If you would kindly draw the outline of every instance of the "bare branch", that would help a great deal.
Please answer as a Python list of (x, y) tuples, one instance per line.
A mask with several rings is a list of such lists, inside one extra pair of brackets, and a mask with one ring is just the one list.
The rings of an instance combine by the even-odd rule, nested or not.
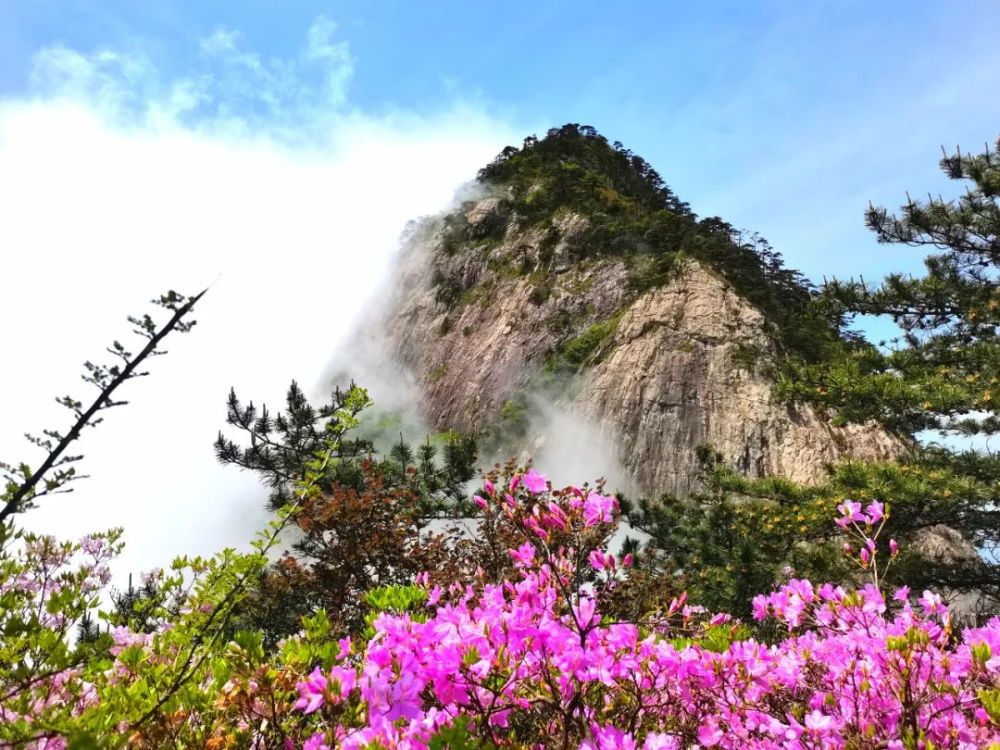
[[(110, 397), (127, 380), (147, 373), (135, 371), (143, 361), (156, 352), (157, 346), (172, 331), (187, 332), (194, 323), (182, 320), (208, 290), (204, 290), (181, 304), (181, 297), (173, 292), (163, 296), (155, 303), (173, 311), (173, 316), (159, 331), (148, 314), (140, 321), (134, 318), (128, 320), (138, 326), (136, 332), (149, 340), (139, 354), (132, 358), (116, 340), (114, 344), (115, 353), (127, 360), (124, 367), (106, 367), (85, 363), (88, 374), (82, 377), (100, 389), (100, 394), (84, 412), (82, 403), (68, 396), (57, 399), (59, 403), (71, 409), (77, 416), (76, 422), (51, 450), (39, 468), (24, 477), (22, 482), (14, 482), (4, 506), (0, 511), (0, 523), (21, 509), (24, 503), (39, 495), (56, 491), (61, 484), (72, 479), (75, 473), (72, 469), (56, 474), (56, 479), (47, 481), (41, 494), (36, 489), (50, 470), (69, 461), (76, 461), (79, 456), (64, 456), (71, 443), (78, 439), (84, 427), (96, 425), (100, 420), (94, 418), (99, 411), (128, 403), (121, 400), (114, 400)], [(47, 447), (48, 441), (28, 438), (37, 445)], [(58, 433), (44, 433), (54, 438)]]

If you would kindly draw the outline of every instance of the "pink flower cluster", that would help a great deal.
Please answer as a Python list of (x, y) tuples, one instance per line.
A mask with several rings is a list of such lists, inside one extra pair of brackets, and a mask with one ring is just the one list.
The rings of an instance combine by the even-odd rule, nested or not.
[[(550, 489), (547, 479), (532, 469), (524, 474), (515, 474), (508, 485), (507, 491), (500, 495), (492, 481), (485, 481), (483, 492), (475, 497), (476, 504), (485, 511), (493, 501), (508, 518), (522, 524), (532, 537), (547, 543), (551, 540), (551, 530), (569, 531), (572, 516), (580, 515), (583, 528), (588, 529), (598, 525), (613, 523), (618, 510), (617, 498), (592, 491), (586, 492), (574, 487), (569, 488), (559, 497), (554, 496), (546, 502), (536, 502)], [(514, 497), (520, 487), (534, 501), (528, 513)]]
[[(615, 499), (574, 489), (552, 494), (543, 477), (531, 471), (500, 490), (488, 484), (479, 501), (503, 508), (524, 525), (526, 543), (512, 552), (518, 564), (518, 580), (434, 593), (427, 616), (382, 614), (375, 622), (376, 634), (362, 651), (343, 648), (333, 669), (315, 672), (299, 686), (298, 708), (316, 719), (316, 731), (305, 743), (306, 750), (428, 747), (436, 733), (462, 720), (475, 736), (498, 747), (573, 747), (585, 750), (710, 748), (789, 749), (836, 748), (982, 748), (1000, 740), (1000, 729), (981, 703), (982, 692), (1000, 689), (1000, 618), (954, 637), (941, 601), (928, 592), (913, 606), (905, 590), (898, 592), (893, 612), (874, 583), (856, 591), (798, 580), (754, 601), (757, 618), (775, 618), (789, 633), (774, 645), (737, 637), (739, 625), (720, 615), (705, 622), (704, 631), (729, 635), (720, 649), (716, 639), (682, 638), (665, 624), (668, 615), (687, 606), (675, 601), (660, 621), (642, 624), (603, 622), (595, 596), (585, 588), (572, 588), (574, 550), (548, 548), (549, 531), (613, 523)], [(883, 508), (870, 506), (867, 513), (846, 503), (842, 514), (865, 530), (883, 520)], [(607, 570), (614, 558), (601, 551), (584, 557), (594, 569)]]
[(855, 501), (847, 500), (837, 506), (840, 516), (836, 519), (835, 523), (849, 533), (860, 543), (857, 552), (851, 542), (845, 542), (843, 546), (844, 554), (855, 561), (863, 571), (867, 572), (877, 588), (893, 560), (897, 557), (899, 550), (896, 540), (890, 539), (888, 543), (889, 557), (880, 565), (878, 557), (880, 551), (877, 540), (890, 516), (889, 508), (880, 502), (874, 501), (862, 511), (861, 504)]
[[(0, 629), (5, 653), (14, 658), (3, 666), (0, 688), (0, 747), (6, 748), (3, 727), (24, 726), (26, 731), (37, 731), (37, 738), (18, 745), (29, 750), (61, 750), (68, 745), (64, 737), (49, 735), (46, 726), (55, 717), (78, 716), (98, 701), (95, 686), (83, 679), (80, 667), (67, 646), (68, 633), (79, 613), (96, 602), (96, 595), (110, 579), (109, 564), (116, 553), (115, 544), (105, 536), (86, 536), (77, 544), (61, 542), (48, 535), (18, 535), (22, 543), (12, 556), (0, 561)], [(67, 617), (66, 608), (75, 614)]]

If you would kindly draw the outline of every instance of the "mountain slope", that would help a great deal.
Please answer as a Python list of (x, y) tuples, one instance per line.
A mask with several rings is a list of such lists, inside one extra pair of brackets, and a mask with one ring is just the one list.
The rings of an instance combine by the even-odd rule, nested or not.
[(418, 384), (425, 418), (437, 428), (478, 432), (498, 457), (519, 449), (532, 454), (560, 436), (547, 435), (543, 415), (548, 404), (592, 427), (622, 464), (629, 489), (687, 495), (697, 486), (697, 447), (709, 443), (744, 473), (757, 477), (777, 473), (802, 481), (819, 480), (827, 463), (846, 458), (887, 459), (901, 452), (902, 443), (874, 426), (834, 427), (807, 407), (784, 403), (776, 396), (774, 369), (781, 357), (819, 358), (831, 347), (843, 346), (832, 325), (812, 309), (808, 285), (759, 239), (748, 241), (718, 219), (698, 220), (642, 160), (585, 128), (565, 126), (541, 140), (529, 139), (523, 149), (508, 149), (480, 174), (477, 199), (464, 202), (456, 212), (419, 223), (405, 242), (389, 305), (369, 334), (387, 339), (391, 356)]

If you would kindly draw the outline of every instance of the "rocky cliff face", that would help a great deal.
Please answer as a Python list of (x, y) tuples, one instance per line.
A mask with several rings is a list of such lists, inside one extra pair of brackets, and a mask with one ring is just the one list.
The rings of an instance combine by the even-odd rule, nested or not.
[(426, 221), (403, 246), (401, 269), (388, 308), (370, 333), (389, 342), (390, 353), (420, 388), (425, 419), (437, 428), (481, 431), (516, 420), (521, 430), (507, 430), (521, 450), (537, 447), (538, 423), (529, 424), (536, 393), (598, 431), (617, 456), (633, 488), (647, 493), (672, 492), (684, 497), (696, 488), (698, 446), (709, 443), (744, 474), (757, 477), (778, 473), (803, 483), (821, 479), (827, 464), (850, 456), (871, 460), (889, 459), (901, 451), (902, 444), (875, 426), (834, 427), (807, 408), (779, 401), (770, 365), (776, 358), (776, 345), (764, 315), (709, 266), (693, 260), (679, 260), (667, 282), (640, 294), (630, 282), (631, 267), (625, 260), (596, 254), (580, 260), (577, 250), (588, 239), (589, 220), (578, 213), (560, 212), (550, 222), (528, 226), (506, 213), (503, 200), (493, 197), (465, 204), (459, 219), (464, 240), (456, 246), (449, 233), (455, 219)]
[(873, 460), (889, 459), (899, 451), (901, 444), (873, 426), (834, 427), (817, 417), (809, 407), (786, 404), (776, 399), (774, 383), (761, 363), (773, 356), (773, 344), (765, 333), (764, 318), (715, 275), (696, 262), (688, 262), (668, 285), (644, 294), (629, 305), (617, 329), (606, 356), (585, 373), (573, 401), (574, 408), (598, 425), (603, 433), (615, 437), (621, 460), (644, 490), (667, 490), (683, 496), (690, 492), (698, 472), (695, 447), (709, 443), (744, 475), (759, 477), (776, 474), (805, 484), (821, 479), (826, 465), (849, 456)]

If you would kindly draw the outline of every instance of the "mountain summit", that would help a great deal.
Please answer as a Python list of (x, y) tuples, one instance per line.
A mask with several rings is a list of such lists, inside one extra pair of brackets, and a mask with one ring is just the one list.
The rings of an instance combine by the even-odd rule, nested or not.
[(481, 173), (455, 211), (415, 223), (405, 239), (389, 305), (367, 334), (387, 340), (391, 355), (417, 385), (425, 418), (437, 428), (476, 432), (497, 457), (518, 452), (536, 455), (558, 442), (586, 438), (613, 454), (623, 471), (617, 482), (639, 492), (687, 495), (698, 487), (698, 448), (709, 444), (746, 476), (779, 474), (798, 481), (818, 481), (827, 464), (850, 456), (878, 461), (899, 454), (903, 444), (874, 425), (835, 426), (808, 407), (778, 398), (776, 373), (785, 356), (814, 362), (845, 343), (813, 303), (810, 285), (759, 237), (742, 234), (718, 218), (699, 219), (644, 160), (588, 127), (567, 125), (503, 150)]

